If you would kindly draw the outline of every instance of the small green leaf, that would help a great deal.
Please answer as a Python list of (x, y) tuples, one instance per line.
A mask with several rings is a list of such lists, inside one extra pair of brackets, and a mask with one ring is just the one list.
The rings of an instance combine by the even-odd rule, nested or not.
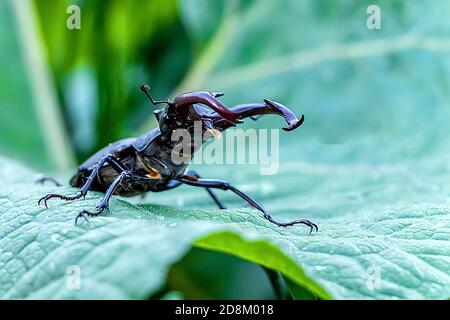
[(310, 292), (324, 299), (330, 299), (331, 297), (323, 288), (306, 276), (303, 270), (291, 259), (284, 254), (275, 246), (265, 241), (258, 240), (256, 241), (246, 240), (234, 233), (227, 232), (215, 233), (199, 240), (195, 244), (201, 248), (219, 251), (237, 256), (259, 264), (265, 267), (279, 271), (286, 276), (294, 281), (303, 285)]
[[(49, 192), (66, 194), (77, 193), (77, 189), (44, 185), (32, 183), (40, 176), (30, 170), (0, 158), (0, 249), (0, 298), (81, 299), (110, 298), (114, 299), (147, 298), (163, 286), (169, 268), (186, 254), (196, 240), (219, 230), (228, 229), (226, 224), (214, 223), (202, 217), (202, 212), (190, 211), (181, 212), (186, 215), (198, 216), (200, 221), (175, 217), (176, 210), (162, 206), (136, 206), (114, 198), (111, 203), (111, 212), (78, 226), (74, 226), (74, 218), (82, 208), (94, 207), (102, 195), (94, 192), (87, 196), (85, 201), (73, 202), (50, 201), (48, 210), (37, 205), (38, 198)], [(234, 237), (230, 234), (232, 242)]]

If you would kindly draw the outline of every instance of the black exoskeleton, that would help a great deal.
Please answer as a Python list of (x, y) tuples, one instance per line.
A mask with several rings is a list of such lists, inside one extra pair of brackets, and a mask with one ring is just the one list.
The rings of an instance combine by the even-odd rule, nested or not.
[[(261, 103), (240, 105), (227, 109), (217, 98), (224, 94), (203, 91), (187, 93), (178, 96), (173, 100), (153, 100), (149, 93), (150, 87), (144, 84), (141, 89), (148, 97), (153, 105), (165, 104), (164, 108), (154, 112), (160, 126), (139, 137), (123, 139), (110, 144), (96, 153), (79, 166), (77, 173), (70, 179), (70, 184), (81, 189), (77, 195), (71, 196), (66, 196), (58, 194), (48, 194), (40, 199), (38, 203), (44, 203), (46, 207), (48, 199), (57, 198), (68, 201), (84, 197), (89, 190), (105, 192), (104, 196), (94, 212), (83, 210), (77, 217), (75, 223), (82, 217), (98, 215), (108, 208), (111, 195), (132, 196), (142, 194), (149, 191), (157, 192), (171, 189), (183, 184), (205, 188), (220, 209), (226, 208), (211, 189), (230, 190), (243, 199), (253, 207), (262, 212), (264, 218), (281, 227), (285, 227), (297, 224), (304, 224), (310, 227), (311, 231), (318, 228), (316, 224), (304, 219), (283, 223), (275, 221), (264, 208), (247, 195), (226, 181), (214, 179), (203, 179), (195, 172), (186, 168), (193, 154), (204, 141), (198, 141), (194, 133), (194, 126), (196, 122), (201, 124), (202, 135), (219, 135), (221, 131), (243, 121), (240, 120), (248, 117), (255, 118), (263, 114), (276, 114), (284, 117), (288, 125), (282, 130), (291, 131), (303, 124), (304, 116), (299, 119), (286, 107), (278, 103), (268, 100)], [(187, 156), (188, 161), (177, 162), (173, 161), (173, 153), (179, 141), (172, 141), (172, 133), (178, 129), (184, 129), (192, 135), (191, 152), (181, 155), (184, 160)]]

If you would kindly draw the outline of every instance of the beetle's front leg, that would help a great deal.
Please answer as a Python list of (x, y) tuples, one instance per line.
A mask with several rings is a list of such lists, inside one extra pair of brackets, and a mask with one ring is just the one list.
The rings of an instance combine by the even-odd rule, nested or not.
[(75, 220), (75, 224), (77, 224), (79, 218), (83, 218), (87, 220), (86, 216), (94, 217), (99, 215), (104, 211), (109, 209), (109, 201), (111, 197), (117, 188), (124, 179), (131, 177), (131, 173), (128, 171), (124, 171), (120, 173), (120, 174), (111, 184), (108, 188), (99, 205), (97, 205), (96, 210), (95, 212), (91, 212), (86, 210), (81, 211), (78, 215)]
[(296, 224), (302, 224), (306, 225), (310, 227), (310, 233), (314, 230), (318, 231), (318, 226), (310, 221), (305, 219), (296, 220), (284, 223), (282, 222), (278, 222), (260, 205), (249, 196), (244, 193), (240, 190), (229, 183), (225, 181), (214, 179), (202, 179), (195, 177), (186, 175), (181, 178), (177, 179), (184, 183), (189, 185), (210, 188), (214, 188), (231, 191), (249, 203), (253, 207), (263, 213), (263, 217), (272, 223), (280, 227), (285, 227), (292, 226)]
[(80, 198), (85, 197), (91, 186), (94, 180), (105, 163), (109, 163), (119, 174), (126, 170), (126, 168), (118, 159), (111, 155), (108, 155), (100, 160), (92, 171), (86, 182), (78, 194), (73, 196), (65, 196), (58, 194), (48, 194), (43, 197), (39, 199), (38, 204), (44, 203), (45, 207), (48, 208), (47, 201), (53, 198), (58, 198), (62, 200), (69, 201), (75, 200)]

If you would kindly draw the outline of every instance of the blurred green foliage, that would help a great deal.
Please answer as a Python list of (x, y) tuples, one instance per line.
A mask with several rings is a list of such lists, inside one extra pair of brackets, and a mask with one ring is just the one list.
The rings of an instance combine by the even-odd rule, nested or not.
[(12, 29), (15, 25), (14, 14), (12, 8), (4, 1), (0, 1), (0, 47), (2, 48), (0, 56), (0, 68), (1, 72), (0, 81), (0, 148), (1, 152), (26, 161), (30, 163), (52, 163), (48, 153), (41, 151), (45, 149), (44, 139), (37, 115), (34, 111), (30, 85), (27, 80), (26, 71), (26, 66), (21, 59), (17, 59), (21, 51), (20, 38), (17, 29)]
[[(287, 104), (297, 112), (307, 114), (307, 125), (302, 130), (304, 148), (309, 141), (335, 145), (350, 142), (361, 148), (370, 148), (370, 152), (360, 152), (355, 158), (347, 157), (348, 151), (334, 153), (335, 162), (362, 157), (371, 162), (400, 159), (397, 147), (378, 153), (367, 140), (380, 140), (387, 144), (393, 139), (410, 138), (402, 133), (409, 129), (406, 118), (416, 110), (425, 113), (435, 121), (442, 122), (441, 110), (422, 106), (430, 99), (442, 99), (436, 103), (446, 103), (447, 65), (434, 54), (448, 50), (446, 18), (447, 4), (434, 0), (431, 5), (416, 3), (407, 4), (402, 0), (377, 2), (382, 7), (383, 29), (370, 31), (366, 26), (366, 9), (370, 1), (336, 3), (330, 0), (265, 2), (257, 1), (145, 1), (110, 1), (107, 6), (103, 1), (62, 1), (36, 0), (36, 7), (62, 107), (79, 162), (97, 149), (114, 140), (143, 132), (155, 125), (151, 108), (137, 87), (144, 82), (150, 83), (155, 97), (169, 97), (178, 92), (200, 89), (227, 91), (223, 101), (228, 105), (269, 97)], [(68, 15), (65, 10), (69, 4), (78, 3), (82, 14), (82, 30), (72, 30), (62, 27)], [(418, 144), (408, 155), (417, 156), (430, 152), (441, 139), (427, 140), (424, 135), (415, 137)], [(253, 125), (267, 127), (282, 124), (281, 120), (268, 117)], [(321, 158), (317, 148), (301, 155), (316, 161)], [(435, 129), (433, 122), (422, 123), (421, 131)], [(431, 90), (422, 84), (431, 82), (435, 84)], [(282, 139), (297, 139), (296, 135), (285, 135)], [(364, 109), (364, 119), (354, 116)]]
[[(50, 64), (52, 68), (59, 95), (80, 161), (98, 148), (125, 136), (136, 133), (135, 129), (151, 112), (138, 89), (139, 85), (144, 82), (150, 82), (155, 93), (167, 95), (183, 75), (189, 63), (190, 51), (185, 32), (180, 23), (178, 16), (178, 5), (174, 0), (164, 1), (108, 1), (65, 1), (37, 0), (35, 3), (41, 24)], [(81, 30), (72, 30), (64, 27), (68, 16), (65, 9), (71, 4), (77, 4), (81, 11)], [(92, 110), (87, 110), (80, 104), (89, 104)], [(82, 83), (91, 84), (91, 88), (86, 88)]]

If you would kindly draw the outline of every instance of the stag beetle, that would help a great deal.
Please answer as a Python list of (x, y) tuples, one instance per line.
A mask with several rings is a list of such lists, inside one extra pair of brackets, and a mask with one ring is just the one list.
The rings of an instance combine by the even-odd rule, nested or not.
[(288, 222), (278, 222), (260, 205), (249, 196), (226, 181), (214, 179), (203, 179), (194, 171), (188, 169), (188, 162), (177, 164), (173, 162), (171, 155), (178, 141), (172, 141), (171, 136), (174, 130), (182, 128), (192, 132), (195, 121), (201, 121), (203, 133), (209, 132), (211, 136), (218, 136), (223, 131), (249, 117), (255, 119), (258, 115), (271, 114), (283, 116), (288, 124), (283, 130), (290, 131), (296, 129), (304, 122), (304, 115), (299, 119), (285, 106), (276, 102), (265, 99), (263, 103), (237, 105), (228, 109), (217, 99), (224, 94), (204, 91), (186, 93), (176, 97), (172, 100), (154, 100), (149, 93), (150, 89), (149, 85), (141, 85), (141, 89), (153, 105), (167, 105), (162, 109), (153, 111), (160, 126), (136, 138), (126, 138), (110, 144), (96, 153), (79, 166), (77, 173), (70, 180), (71, 186), (81, 188), (80, 192), (73, 196), (66, 196), (52, 193), (46, 195), (39, 200), (38, 204), (44, 203), (47, 208), (47, 201), (52, 198), (57, 198), (68, 201), (84, 198), (89, 190), (104, 192), (104, 196), (94, 212), (84, 210), (79, 213), (75, 220), (75, 225), (81, 217), (87, 220), (86, 216), (92, 217), (97, 216), (109, 208), (109, 200), (112, 195), (131, 196), (142, 194), (149, 191), (156, 192), (172, 189), (183, 184), (205, 188), (219, 208), (226, 209), (212, 189), (230, 190), (243, 199), (250, 205), (261, 212), (264, 218), (280, 227), (285, 227), (297, 224), (304, 224), (310, 227), (310, 232), (318, 229), (317, 225), (305, 219)]

